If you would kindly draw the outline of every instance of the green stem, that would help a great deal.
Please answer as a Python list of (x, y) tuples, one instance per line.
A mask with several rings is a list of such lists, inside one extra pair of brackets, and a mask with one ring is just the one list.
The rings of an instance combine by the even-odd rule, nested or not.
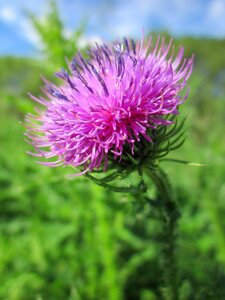
[(176, 261), (175, 257), (176, 237), (176, 227), (179, 214), (169, 182), (164, 172), (159, 168), (151, 170), (147, 169), (146, 171), (151, 179), (154, 183), (157, 189), (158, 197), (158, 201), (161, 201), (159, 206), (161, 211), (163, 222), (163, 266), (164, 282), (166, 286), (166, 300), (178, 300), (179, 298), (178, 294), (177, 273)]

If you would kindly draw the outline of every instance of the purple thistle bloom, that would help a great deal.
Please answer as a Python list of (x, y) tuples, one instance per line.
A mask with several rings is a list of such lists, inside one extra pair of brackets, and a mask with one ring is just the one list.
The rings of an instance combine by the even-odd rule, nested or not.
[(110, 45), (98, 45), (89, 51), (88, 61), (79, 54), (73, 59), (70, 65), (70, 74), (64, 70), (56, 74), (64, 83), (58, 87), (44, 79), (46, 86), (44, 90), (46, 98), (37, 98), (31, 95), (32, 99), (45, 106), (45, 111), (38, 111), (38, 115), (27, 115), (27, 135), (36, 152), (31, 154), (39, 157), (50, 158), (58, 158), (53, 162), (39, 162), (49, 166), (70, 165), (76, 167), (82, 166), (83, 170), (80, 174), (97, 169), (103, 165), (107, 168), (108, 158), (121, 159), (125, 146), (130, 148), (130, 153), (134, 155), (134, 146), (143, 138), (152, 143), (150, 132), (162, 125), (166, 126), (172, 123), (166, 116), (177, 114), (179, 105), (187, 98), (188, 92), (185, 97), (181, 97), (180, 93), (184, 88), (192, 70), (193, 58), (183, 59), (183, 48), (179, 49), (178, 54), (174, 57), (174, 47), (172, 47), (172, 39), (167, 46), (163, 39), (158, 38), (153, 46), (151, 36), (146, 43), (143, 38), (139, 43), (126, 39), (122, 42), (117, 42)]

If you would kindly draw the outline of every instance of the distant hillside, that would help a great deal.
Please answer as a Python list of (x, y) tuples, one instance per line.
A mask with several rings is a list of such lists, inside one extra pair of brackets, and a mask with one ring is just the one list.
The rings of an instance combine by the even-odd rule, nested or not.
[[(186, 38), (175, 39), (175, 44), (185, 46), (185, 56), (191, 56), (194, 52), (195, 56), (195, 72), (198, 72), (208, 90), (210, 84), (216, 95), (223, 96), (225, 92), (225, 40), (205, 39), (200, 39), (189, 37), (184, 37)], [(53, 76), (53, 71), (50, 75), (48, 70), (45, 69), (46, 62), (43, 60), (38, 61), (30, 58), (10, 57), (0, 57), (0, 67), (1, 71), (0, 76), (0, 95), (7, 93), (8, 94), (25, 95), (29, 89), (29, 91), (38, 92), (41, 81), (40, 78), (40, 74), (44, 74), (48, 76)], [(54, 61), (50, 63), (54, 63)]]
[(46, 70), (45, 70), (43, 61), (40, 61), (28, 58), (24, 58), (8, 56), (6, 57), (0, 57), (0, 95), (5, 94), (16, 95), (21, 96), (26, 95), (28, 90), (34, 92), (39, 90), (39, 86), (41, 82), (40, 78), (40, 74), (46, 74)]

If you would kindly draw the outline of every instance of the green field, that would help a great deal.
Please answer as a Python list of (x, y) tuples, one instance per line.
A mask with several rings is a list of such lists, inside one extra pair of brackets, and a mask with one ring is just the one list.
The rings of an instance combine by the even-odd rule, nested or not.
[[(65, 176), (74, 172), (69, 168), (50, 168), (36, 164), (35, 159), (25, 153), (31, 148), (24, 140), (24, 131), (23, 122), (25, 114), (34, 110), (34, 103), (27, 96), (28, 91), (38, 95), (42, 84), (39, 75), (44, 73), (49, 79), (58, 70), (65, 53), (70, 58), (74, 48), (60, 52), (58, 48), (62, 47), (59, 35), (55, 34), (54, 43), (49, 43), (48, 51), (38, 59), (11, 57), (0, 57), (0, 118), (1, 122), (0, 135), (0, 258), (0, 300), (54, 300), (58, 299), (81, 300), (152, 300), (161, 299), (164, 287), (160, 284), (162, 274), (160, 256), (161, 246), (161, 229), (159, 221), (153, 217), (155, 213), (137, 199), (129, 195), (116, 193), (103, 189), (83, 177), (69, 179)], [(187, 115), (186, 128), (187, 137), (184, 145), (168, 156), (204, 164), (204, 167), (193, 167), (164, 161), (161, 166), (166, 172), (173, 186), (182, 215), (179, 221), (176, 258), (179, 272), (179, 299), (184, 300), (206, 299), (221, 300), (225, 299), (225, 146), (224, 138), (225, 118), (225, 40), (183, 38), (176, 40), (176, 44), (185, 46), (187, 56), (195, 53), (195, 66), (190, 83), (191, 89), (190, 96), (182, 108), (181, 116)], [(48, 32), (44, 38), (49, 38)]]

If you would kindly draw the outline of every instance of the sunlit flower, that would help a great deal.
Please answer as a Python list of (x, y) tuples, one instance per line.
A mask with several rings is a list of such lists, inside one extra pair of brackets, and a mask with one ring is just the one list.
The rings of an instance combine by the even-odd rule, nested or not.
[(109, 45), (97, 45), (88, 52), (89, 59), (85, 59), (80, 53), (70, 63), (70, 73), (64, 70), (56, 74), (63, 81), (62, 85), (57, 86), (45, 80), (45, 97), (37, 98), (31, 95), (34, 100), (44, 105), (45, 109), (38, 111), (38, 115), (27, 115), (27, 136), (37, 152), (31, 154), (51, 160), (40, 163), (51, 166), (68, 165), (76, 167), (82, 167), (82, 173), (95, 170), (104, 165), (106, 170), (109, 158), (120, 161), (125, 147), (130, 150), (130, 155), (134, 155), (135, 144), (144, 138), (148, 143), (152, 143), (150, 131), (162, 126), (167, 126), (171, 123), (166, 116), (178, 114), (178, 107), (187, 97), (188, 91), (183, 98), (181, 94), (191, 73), (194, 58), (183, 59), (184, 48), (180, 48), (176, 56), (172, 44), (172, 39), (167, 46), (163, 39), (158, 38), (155, 44), (152, 43), (152, 36), (146, 41), (142, 40), (136, 43), (132, 40), (125, 39), (121, 42), (115, 42)]

